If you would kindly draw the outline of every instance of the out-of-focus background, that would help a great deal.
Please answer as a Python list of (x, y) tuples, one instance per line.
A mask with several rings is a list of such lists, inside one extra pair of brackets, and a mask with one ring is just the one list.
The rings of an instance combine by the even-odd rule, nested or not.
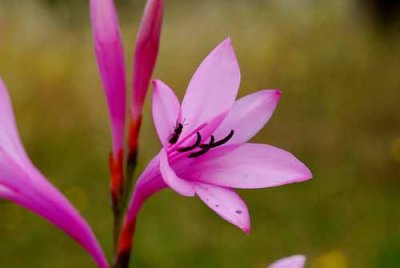
[[(155, 76), (167, 82), (182, 96), (191, 75), (208, 52), (227, 36), (232, 37), (242, 71), (241, 95), (267, 88), (280, 88), (284, 93), (272, 120), (254, 140), (274, 145), (291, 151), (311, 168), (315, 178), (309, 182), (274, 188), (239, 192), (248, 203), (252, 218), (252, 231), (249, 237), (222, 220), (195, 198), (183, 198), (169, 190), (159, 193), (147, 203), (139, 220), (132, 267), (263, 267), (281, 257), (302, 252), (309, 257), (308, 267), (322, 268), (371, 267), (400, 268), (400, 50), (399, 1), (361, 0), (314, 1), (310, 0), (207, 0), (201, 1), (167, 0), (160, 55)], [(0, 73), (9, 88), (22, 138), (31, 158), (47, 176), (77, 207), (93, 227), (109, 257), (112, 247), (111, 227), (112, 221), (109, 204), (107, 155), (110, 150), (110, 135), (107, 110), (95, 63), (88, 17), (88, 1), (74, 0), (0, 0)], [(0, 267), (95, 267), (86, 253), (66, 236), (38, 217), (10, 203), (0, 201)], [(136, 32), (144, 4), (143, 0), (117, 0), (125, 44), (127, 64), (130, 69)], [(160, 148), (152, 123), (149, 99), (146, 106), (142, 137), (140, 161), (142, 168)]]

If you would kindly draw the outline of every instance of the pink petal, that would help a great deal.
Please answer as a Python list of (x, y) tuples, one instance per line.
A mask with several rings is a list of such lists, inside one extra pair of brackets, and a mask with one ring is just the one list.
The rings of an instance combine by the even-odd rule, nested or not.
[[(7, 199), (33, 212), (42, 217), (62, 230), (83, 247), (93, 258), (100, 268), (108, 268), (107, 260), (96, 238), (89, 225), (63, 195), (52, 185), (33, 167), (21, 167), (11, 159), (2, 154), (0, 157), (0, 184), (2, 188), (0, 190), (0, 197)], [(3, 190), (8, 188), (8, 192)]]
[(277, 261), (267, 267), (269, 268), (303, 268), (305, 265), (306, 258), (302, 255), (296, 255), (294, 256), (288, 257)]
[(9, 96), (5, 85), (2, 79), (0, 77), (0, 148), (15, 159), (21, 162), (26, 163), (30, 163), (30, 161), (27, 157), (24, 149), (21, 142), (17, 129), (14, 115)]
[(165, 84), (161, 80), (157, 80), (152, 83), (154, 87), (152, 104), (153, 118), (157, 133), (159, 137), (161, 142), (164, 146), (168, 146), (168, 140), (173, 131), (176, 124), (179, 116), (180, 106), (179, 101), (174, 92)]
[(122, 42), (120, 34), (118, 18), (116, 12), (113, 0), (90, 0), (90, 10), (96, 57), (102, 81), (107, 99), (112, 127), (113, 149), (114, 155), (117, 155), (123, 146), (125, 122), (126, 110), (126, 84), (124, 56)]
[[(209, 120), (206, 126), (200, 131), (203, 143), (204, 141), (205, 143), (208, 139), (214, 132), (216, 130), (227, 115), (229, 111), (230, 110), (226, 110), (212, 119)], [(190, 143), (193, 144), (193, 143), (194, 142)]]
[(232, 138), (227, 144), (241, 144), (248, 141), (261, 130), (271, 117), (277, 105), (281, 95), (280, 91), (276, 90), (262, 90), (242, 98), (236, 102), (229, 113), (213, 134), (217, 140), (219, 140), (227, 136), (231, 130), (234, 130), (234, 134)]
[(244, 232), (249, 233), (250, 231), (250, 218), (247, 207), (245, 203), (240, 197), (240, 196), (230, 189), (222, 187), (216, 186), (211, 185), (203, 183), (194, 183), (195, 191), (201, 200), (210, 208), (227, 221), (233, 224), (243, 230)]
[(185, 134), (189, 132), (202, 123), (206, 123), (231, 108), (236, 98), (240, 82), (240, 72), (238, 63), (230, 40), (229, 38), (224, 41), (211, 52), (201, 64), (195, 73), (189, 85), (185, 96), (182, 103), (182, 115), (189, 126), (183, 130)]
[(139, 31), (137, 39), (133, 70), (133, 87), (131, 108), (132, 118), (139, 118), (141, 114), (144, 102), (147, 92), (149, 84), (155, 65), (159, 49), (160, 37), (161, 33), (164, 5), (164, 0), (149, 0), (146, 5)]
[(160, 154), (160, 171), (165, 183), (175, 191), (180, 194), (184, 196), (194, 196), (195, 194), (194, 189), (192, 183), (183, 179), (179, 178), (169, 164), (167, 154), (166, 152), (163, 148)]
[(207, 183), (233, 188), (258, 188), (273, 187), (296, 182), (300, 182), (311, 178), (312, 174), (308, 168), (291, 154), (281, 149), (272, 146), (260, 144), (251, 144), (249, 143), (239, 146), (232, 145), (214, 149), (202, 156), (197, 158), (196, 162), (182, 175), (193, 180), (201, 181)]
[(12, 191), (6, 187), (0, 185), (0, 200), (1, 198), (5, 199), (9, 198), (15, 194)]
[(0, 79), (0, 187), (0, 198), (4, 198), (20, 205), (28, 209), (41, 216), (62, 230), (84, 247), (97, 263), (99, 267), (105, 268), (108, 267), (107, 261), (101, 248), (92, 231), (86, 222), (62, 194), (51, 184), (47, 181), (44, 177), (32, 164), (26, 155), (21, 143), (16, 127), (14, 116), (8, 94), (2, 81)]

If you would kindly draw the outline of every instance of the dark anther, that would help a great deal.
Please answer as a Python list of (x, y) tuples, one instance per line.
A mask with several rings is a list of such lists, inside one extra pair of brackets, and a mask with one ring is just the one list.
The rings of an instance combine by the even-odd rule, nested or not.
[(196, 148), (200, 145), (201, 141), (202, 138), (200, 133), (198, 131), (197, 134), (196, 132), (197, 136), (196, 142), (192, 145), (187, 147), (182, 147), (177, 149), (178, 152), (188, 152)]
[(211, 148), (214, 148), (222, 145), (226, 143), (232, 138), (234, 134), (234, 130), (231, 130), (229, 134), (224, 138), (212, 144), (210, 144)]
[[(211, 144), (211, 142), (207, 144), (202, 144), (198, 146), (202, 149), (206, 149), (206, 148), (210, 149), (212, 148), (214, 143), (212, 142)], [(215, 139), (216, 138), (212, 135), (210, 138), (210, 142), (211, 140), (214, 141)]]
[(206, 153), (211, 149), (214, 142), (214, 138), (215, 137), (211, 136), (209, 144), (205, 145), (200, 145), (201, 150), (190, 154), (190, 155), (187, 157), (192, 158), (198, 157)]

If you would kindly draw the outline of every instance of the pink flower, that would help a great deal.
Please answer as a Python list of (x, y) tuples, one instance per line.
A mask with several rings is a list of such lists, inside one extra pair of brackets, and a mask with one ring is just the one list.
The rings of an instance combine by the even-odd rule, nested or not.
[(32, 163), (28, 157), (22, 144), (16, 127), (15, 120), (10, 101), (6, 88), (2, 80), (0, 78), (0, 199), (6, 199), (28, 209), (42, 217), (66, 233), (84, 248), (93, 258), (99, 267), (104, 268), (108, 267), (107, 261), (101, 248), (91, 229), (87, 223), (77, 211), (70, 203), (41, 173)]
[[(112, 126), (113, 142), (113, 154), (117, 155), (123, 147), (126, 112), (126, 85), (124, 55), (120, 29), (117, 15), (113, 0), (90, 0), (90, 10), (96, 56), (97, 61), (101, 77), (107, 98)], [(149, 83), (155, 64), (159, 48), (163, 10), (163, 0), (148, 0), (139, 30), (136, 44), (133, 71), (133, 87), (131, 107), (131, 115), (134, 120), (140, 120), (142, 110)]]
[[(114, 204), (118, 203), (120, 196), (124, 190), (123, 163), (123, 158), (124, 132), (126, 120), (126, 73), (123, 48), (118, 19), (113, 0), (90, 0), (90, 10), (96, 56), (99, 69), (108, 104), (112, 129), (112, 139), (113, 149), (110, 158), (110, 169), (112, 174), (111, 185), (111, 190)], [(161, 25), (163, 14), (163, 0), (148, 0), (137, 38), (133, 72), (133, 87), (131, 107), (131, 115), (129, 137), (129, 142), (128, 163), (134, 167), (136, 163), (138, 144), (138, 137), (141, 124), (141, 113), (150, 80), (155, 64), (158, 52), (161, 32)]]
[(137, 37), (133, 70), (133, 86), (131, 108), (131, 114), (133, 118), (139, 118), (143, 109), (143, 105), (147, 92), (156, 61), (159, 49), (161, 31), (161, 27), (163, 16), (164, 4), (162, 0), (149, 0), (146, 5)]
[(110, 184), (113, 206), (116, 207), (122, 193), (124, 185), (123, 170), (123, 156), (124, 134), (126, 119), (126, 85), (124, 55), (122, 41), (119, 28), (119, 24), (113, 0), (90, 0), (90, 10), (93, 32), (95, 52), (101, 78), (106, 95), (111, 122), (112, 136), (112, 152), (109, 158), (109, 164), (112, 178)]
[[(312, 175), (308, 168), (291, 154), (283, 150), (269, 145), (251, 143), (247, 142), (267, 123), (276, 107), (281, 95), (279, 90), (262, 90), (235, 101), (240, 83), (240, 71), (230, 39), (226, 39), (207, 56), (193, 76), (181, 105), (173, 91), (161, 81), (154, 81), (153, 106), (153, 118), (158, 135), (163, 146), (160, 153), (153, 159), (138, 180), (124, 226), (131, 226), (142, 204), (149, 196), (162, 189), (169, 187), (183, 196), (197, 196), (210, 208), (223, 218), (246, 232), (250, 232), (250, 218), (246, 204), (233, 189), (252, 189), (278, 186), (310, 179)], [(123, 235), (128, 236), (127, 230)]]
[(289, 257), (279, 260), (267, 267), (269, 268), (303, 268), (305, 265), (306, 258), (302, 255), (295, 255), (290, 257)]
[(124, 131), (126, 115), (126, 86), (125, 69), (123, 48), (118, 19), (114, 5), (112, 0), (90, 0), (90, 11), (93, 31), (95, 52), (98, 65), (108, 104), (112, 128), (113, 153), (116, 157), (122, 149), (124, 141)]
[(144, 13), (139, 30), (136, 43), (133, 71), (133, 78), (132, 97), (130, 109), (131, 118), (130, 118), (129, 141), (129, 146), (128, 159), (129, 163), (132, 167), (136, 167), (139, 138), (143, 106), (147, 93), (151, 77), (154, 70), (159, 49), (161, 31), (162, 25), (164, 6), (164, 0), (148, 0), (145, 8)]

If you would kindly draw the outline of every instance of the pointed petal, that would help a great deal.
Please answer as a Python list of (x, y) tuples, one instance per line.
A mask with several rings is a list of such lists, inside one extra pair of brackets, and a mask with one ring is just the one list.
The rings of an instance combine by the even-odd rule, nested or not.
[[(16, 163), (10, 158), (2, 154), (0, 157), (0, 184), (2, 188), (0, 192), (0, 196), (21, 206), (33, 212), (42, 217), (62, 230), (83, 247), (93, 258), (100, 268), (108, 268), (107, 260), (94, 234), (88, 224), (63, 195), (52, 185), (33, 167), (24, 167), (24, 169)], [(3, 188), (10, 189), (5, 192)]]
[(194, 183), (195, 191), (201, 200), (210, 208), (227, 221), (233, 224), (243, 230), (244, 232), (249, 233), (250, 231), (250, 218), (247, 207), (244, 201), (232, 190), (227, 188), (201, 183)]
[(273, 187), (306, 180), (312, 177), (310, 170), (302, 163), (291, 154), (281, 149), (272, 146), (261, 144), (252, 144), (249, 143), (239, 146), (232, 145), (214, 149), (203, 156), (197, 158), (196, 162), (182, 176), (195, 180), (217, 185), (233, 188), (258, 188)]
[(157, 80), (153, 82), (154, 89), (153, 94), (152, 106), (153, 118), (157, 133), (163, 146), (167, 146), (169, 137), (173, 132), (175, 126), (179, 117), (180, 107), (179, 101), (174, 92), (165, 84), (161, 80)]
[(165, 183), (175, 191), (180, 194), (184, 196), (189, 196), (191, 197), (195, 195), (194, 189), (192, 183), (183, 179), (179, 178), (169, 164), (167, 154), (166, 152), (163, 148), (160, 154), (160, 171)]
[(21, 162), (26, 163), (30, 163), (30, 161), (27, 157), (24, 149), (21, 142), (17, 129), (14, 115), (9, 96), (5, 85), (2, 79), (0, 77), (0, 148), (15, 159)]
[(277, 261), (267, 267), (269, 268), (303, 268), (305, 265), (306, 258), (302, 255), (296, 255), (294, 256), (288, 257)]
[(99, 267), (104, 268), (108, 267), (106, 259), (102, 250), (92, 231), (86, 222), (62, 194), (51, 184), (47, 181), (44, 177), (32, 164), (28, 158), (22, 145), (20, 139), (16, 126), (13, 112), (8, 94), (2, 81), (0, 79), (0, 198), (4, 198), (20, 205), (28, 209), (41, 216), (62, 230), (84, 247), (97, 263)]
[(124, 58), (122, 42), (120, 34), (118, 18), (116, 12), (113, 0), (90, 0), (90, 10), (96, 57), (103, 85), (107, 99), (112, 128), (113, 148), (114, 155), (117, 155), (123, 146), (126, 109), (126, 83)]
[(238, 63), (230, 40), (229, 38), (224, 41), (211, 52), (201, 64), (195, 73), (189, 85), (182, 104), (182, 116), (189, 125), (184, 131), (189, 132), (199, 125), (205, 123), (231, 108), (236, 98), (240, 82), (240, 72)]
[(213, 134), (217, 140), (223, 139), (232, 130), (234, 130), (234, 134), (231, 140), (226, 144), (241, 144), (248, 141), (261, 130), (271, 117), (277, 105), (281, 95), (280, 91), (276, 90), (262, 90), (242, 98), (236, 102), (224, 120), (215, 131)]
[(133, 71), (133, 87), (131, 109), (132, 117), (136, 118), (140, 117), (150, 81), (155, 65), (159, 49), (161, 31), (164, 7), (164, 0), (149, 0), (146, 5), (140, 27), (137, 39), (136, 46)]

